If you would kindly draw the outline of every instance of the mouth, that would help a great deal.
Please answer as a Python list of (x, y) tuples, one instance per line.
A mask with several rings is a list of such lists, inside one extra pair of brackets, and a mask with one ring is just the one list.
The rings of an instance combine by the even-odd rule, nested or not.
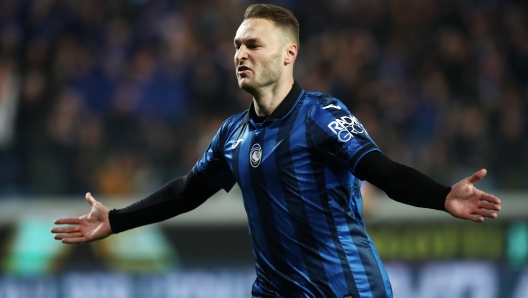
[(238, 74), (244, 74), (249, 72), (250, 70), (250, 68), (246, 66), (242, 65), (238, 67), (237, 70)]

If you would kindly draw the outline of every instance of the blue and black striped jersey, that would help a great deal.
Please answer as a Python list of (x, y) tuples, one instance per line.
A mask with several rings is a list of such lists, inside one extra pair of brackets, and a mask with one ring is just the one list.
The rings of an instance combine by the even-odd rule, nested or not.
[(229, 190), (237, 182), (242, 191), (256, 265), (257, 278), (253, 286), (252, 295), (258, 297), (392, 297), (390, 282), (372, 241), (366, 232), (362, 217), (361, 181), (354, 176), (356, 165), (363, 156), (372, 150), (379, 150), (361, 124), (339, 100), (324, 94), (304, 91), (296, 82), (289, 94), (274, 112), (262, 123), (254, 122), (253, 108), (227, 119), (222, 125), (206, 152), (193, 169), (194, 175), (211, 185)]

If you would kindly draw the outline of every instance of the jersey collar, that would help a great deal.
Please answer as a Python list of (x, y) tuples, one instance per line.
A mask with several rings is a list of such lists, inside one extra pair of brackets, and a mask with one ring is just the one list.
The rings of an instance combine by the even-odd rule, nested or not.
[[(288, 94), (284, 99), (279, 105), (265, 121), (273, 121), (280, 120), (286, 116), (292, 109), (298, 99), (303, 92), (303, 90), (297, 81), (294, 81), (293, 87)], [(250, 119), (255, 119), (256, 115), (253, 102), (252, 102), (246, 117), (247, 118), (243, 120), (246, 124)]]

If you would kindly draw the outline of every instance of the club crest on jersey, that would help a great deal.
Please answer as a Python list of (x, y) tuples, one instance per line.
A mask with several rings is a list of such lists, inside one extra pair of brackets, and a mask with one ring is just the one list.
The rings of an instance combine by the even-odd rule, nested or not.
[(261, 161), (262, 155), (262, 150), (261, 146), (257, 143), (255, 143), (252, 147), (250, 153), (250, 161), (251, 165), (255, 168), (258, 167)]
[(356, 135), (365, 133), (365, 129), (359, 122), (356, 117), (352, 116), (343, 116), (328, 124), (328, 126), (337, 136), (340, 142), (346, 142), (353, 138), (353, 134), (357, 134)]

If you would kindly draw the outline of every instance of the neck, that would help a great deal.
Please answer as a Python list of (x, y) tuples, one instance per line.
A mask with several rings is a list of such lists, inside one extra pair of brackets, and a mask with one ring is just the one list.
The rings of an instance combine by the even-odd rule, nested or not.
[(257, 116), (269, 116), (280, 104), (288, 94), (291, 90), (294, 83), (293, 76), (286, 80), (280, 80), (274, 84), (271, 84), (262, 88), (258, 90), (253, 95), (253, 99), (255, 110)]

